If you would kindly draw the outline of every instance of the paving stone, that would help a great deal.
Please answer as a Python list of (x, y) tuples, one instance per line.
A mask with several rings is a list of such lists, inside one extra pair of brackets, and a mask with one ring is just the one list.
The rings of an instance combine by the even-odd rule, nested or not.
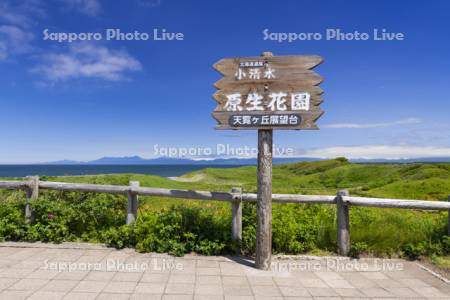
[(162, 298), (162, 300), (191, 300), (193, 299), (193, 295), (163, 295)]
[(337, 294), (343, 297), (353, 297), (351, 298), (358, 297), (365, 297), (365, 295), (357, 289), (355, 288), (336, 288), (334, 289)]
[(380, 272), (359, 272), (359, 274), (360, 274), (366, 278), (372, 280), (378, 280), (387, 279), (390, 277), (387, 277), (384, 273)]
[(11, 290), (36, 290), (40, 288), (49, 282), (49, 280), (43, 279), (21, 279), (9, 288)]
[(253, 296), (252, 291), (249, 285), (228, 285), (230, 286), (224, 285), (223, 287), (224, 295), (227, 296)]
[[(109, 249), (79, 249), (75, 250), (52, 248), (51, 244), (42, 249), (32, 248), (6, 250), (0, 246), (0, 299), (36, 299), (40, 300), (53, 299), (156, 299), (235, 300), (284, 299), (288, 300), (309, 299), (391, 299), (420, 299), (429, 298), (450, 299), (450, 287), (419, 267), (416, 263), (404, 262), (406, 268), (402, 271), (372, 271), (368, 272), (348, 271), (343, 272), (329, 271), (309, 271), (302, 269), (295, 269), (290, 272), (274, 269), (268, 271), (256, 270), (246, 261), (239, 262), (223, 257), (207, 257), (189, 256), (175, 259), (167, 255), (151, 254), (139, 254), (130, 249), (120, 251)], [(72, 263), (79, 261), (94, 261), (105, 257), (118, 259), (125, 263), (148, 263), (154, 258), (160, 261), (171, 260), (184, 266), (185, 270), (156, 270), (150, 269), (144, 272), (68, 271), (47, 270), (41, 262), (45, 260)]]
[(300, 278), (299, 280), (302, 285), (302, 286), (310, 288), (325, 288), (329, 287), (325, 284), (325, 282), (320, 279), (306, 279)]
[(97, 297), (98, 293), (94, 293), (78, 292), (70, 292), (64, 296), (63, 300), (89, 300), (94, 299)]
[(162, 273), (147, 273), (147, 272), (143, 274), (140, 280), (141, 282), (160, 283), (164, 283), (168, 281), (169, 275), (170, 274)]
[(222, 283), (221, 277), (220, 276), (212, 275), (213, 276), (207, 275), (198, 275), (196, 280), (197, 284), (206, 284), (221, 285)]
[(256, 285), (260, 286), (263, 285), (267, 285), (271, 286), (275, 285), (275, 281), (271, 278), (273, 277), (265, 276), (267, 277), (257, 276), (248, 276), (247, 279), (250, 285)]
[(232, 285), (248, 285), (248, 282), (246, 277), (242, 276), (222, 276), (222, 279), (223, 285), (231, 286)]
[(194, 291), (194, 284), (190, 283), (168, 283), (165, 290), (165, 294), (179, 294), (192, 295)]
[(273, 277), (274, 282), (279, 286), (294, 286), (303, 287), (303, 285), (301, 283), (299, 278), (295, 277)]
[(92, 271), (87, 274), (87, 275), (84, 279), (84, 280), (95, 281), (108, 281), (112, 279), (116, 274), (115, 272), (108, 272), (96, 271)]
[(109, 282), (103, 281), (80, 281), (76, 287), (71, 291), (75, 292), (94, 293), (98, 293), (103, 290), (103, 289), (107, 284)]
[(222, 300), (224, 299), (223, 295), (194, 295), (194, 300)]
[(58, 292), (68, 292), (73, 289), (77, 284), (78, 286), (78, 281), (66, 280), (50, 280), (46, 285), (41, 288), (41, 291)]
[(411, 289), (410, 288), (400, 287), (390, 287), (385, 289), (390, 292), (393, 295), (397, 297), (406, 298), (417, 298), (421, 296), (422, 295), (418, 294)]
[(331, 279), (329, 280), (324, 280), (327, 285), (333, 288), (354, 288), (347, 280), (341, 279)]
[(348, 281), (350, 284), (351, 285), (356, 288), (372, 288), (379, 287), (379, 285), (374, 281), (369, 280), (364, 278), (359, 278), (361, 279), (349, 279)]
[(129, 293), (129, 294), (133, 293), (137, 285), (137, 282), (121, 281), (110, 281), (105, 287), (102, 291), (102, 292), (107, 293)]
[(129, 299), (131, 295), (130, 294), (116, 293), (100, 293), (96, 298), (96, 300), (125, 300)]
[(281, 300), (285, 299), (283, 297), (271, 296), (255, 296), (255, 300)]
[(197, 272), (198, 275), (220, 275), (220, 269), (218, 268), (208, 268), (198, 267), (196, 272)]
[(131, 294), (130, 300), (161, 300), (162, 296), (162, 294), (158, 295), (159, 294), (133, 294), (132, 296)]
[(366, 296), (374, 298), (377, 297), (391, 297), (395, 296), (391, 293), (382, 288), (363, 288), (361, 289), (360, 289)]
[(195, 287), (194, 294), (197, 295), (223, 295), (223, 290), (222, 285), (204, 284), (197, 284)]
[(165, 284), (163, 283), (146, 283), (142, 282), (138, 284), (135, 289), (135, 293), (140, 294), (163, 294), (165, 289)]
[(66, 272), (61, 272), (52, 279), (65, 280), (81, 280), (86, 277), (89, 273), (90, 272), (84, 271), (75, 271), (71, 272), (65, 271)]
[(34, 291), (20, 291), (6, 290), (0, 293), (0, 300), (18, 300), (25, 299), (30, 296), (33, 292)]
[(33, 300), (44, 300), (42, 299), (49, 300), (57, 300), (62, 299), (65, 295), (67, 293), (62, 292), (46, 291), (39, 291), (33, 294), (28, 298), (26, 299)]
[(206, 260), (197, 260), (196, 263), (197, 268), (219, 268), (219, 262), (217, 261), (212, 260), (208, 260), (204, 259)]
[(308, 292), (314, 297), (327, 297), (338, 296), (338, 294), (333, 290), (335, 289), (327, 288), (307, 288)]
[(11, 286), (18, 281), (19, 281), (19, 279), (13, 278), (0, 278), (0, 291), (1, 291)]
[(280, 291), (276, 285), (251, 285), (252, 290), (254, 295), (257, 296), (271, 296), (269, 297), (278, 296), (282, 296)]
[(41, 279), (51, 279), (57, 276), (58, 274), (58, 272), (57, 271), (49, 270), (36, 270), (36, 271), (29, 273), (26, 277), (26, 278)]
[(0, 278), (15, 278), (22, 279), (26, 277), (26, 276), (34, 271), (34, 269), (17, 269), (13, 268), (15, 269), (3, 269), (0, 273)]
[(127, 272), (118, 272), (112, 277), (112, 281), (129, 282), (136, 282), (140, 281), (140, 280), (143, 275), (143, 273)]
[(280, 290), (282, 295), (288, 297), (301, 297), (310, 296), (310, 295), (307, 289), (302, 287), (283, 286), (280, 286), (279, 288)]
[(340, 280), (344, 279), (341, 275), (335, 272), (314, 272), (316, 276), (322, 279), (323, 280)]
[(424, 287), (430, 287), (430, 285), (419, 279), (413, 278), (408, 278), (406, 279), (399, 279), (399, 282), (403, 283), (405, 286), (413, 288)]
[(188, 274), (172, 274), (169, 278), (169, 283), (191, 283), (191, 284), (195, 283), (195, 281), (196, 277)]
[(416, 287), (414, 288), (410, 288), (413, 290), (418, 294), (425, 297), (430, 298), (443, 298), (450, 299), (450, 296), (447, 294), (445, 294), (440, 291), (434, 287)]

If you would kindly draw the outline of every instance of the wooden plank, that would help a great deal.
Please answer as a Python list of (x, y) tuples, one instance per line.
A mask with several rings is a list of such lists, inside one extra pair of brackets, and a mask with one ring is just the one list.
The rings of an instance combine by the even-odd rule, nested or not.
[(413, 209), (426, 210), (450, 210), (450, 202), (442, 201), (428, 201), (416, 200), (394, 199), (377, 198), (357, 197), (347, 197), (343, 196), (343, 201), (352, 205), (353, 206), (363, 206), (372, 207), (391, 208)]
[[(224, 91), (220, 90), (216, 92), (212, 97), (217, 101), (219, 105), (223, 107), (226, 103), (228, 99), (226, 95), (237, 93), (241, 94), (242, 103), (241, 106), (245, 106), (246, 100), (251, 93), (256, 93), (264, 97), (263, 101), (266, 105), (270, 98), (269, 98), (268, 93), (260, 89), (255, 89), (242, 87), (233, 91)], [(286, 89), (284, 90), (272, 90), (276, 93), (280, 92), (284, 92), (288, 94), (286, 98), (286, 104), (290, 105), (291, 102), (289, 97), (293, 93), (310, 93), (310, 105), (315, 106), (319, 105), (324, 102), (322, 98), (319, 94), (311, 93), (311, 89)]]
[(216, 107), (213, 113), (220, 112), (224, 113), (228, 113), (232, 115), (240, 114), (244, 115), (253, 114), (263, 114), (267, 115), (286, 114), (293, 113), (297, 114), (308, 113), (323, 113), (323, 110), (319, 107), (320, 103), (316, 104), (317, 102), (310, 103), (310, 106), (308, 110), (297, 110), (293, 109), (292, 104), (289, 100), (284, 103), (287, 109), (285, 111), (275, 110), (271, 110), (268, 105), (269, 101), (264, 99), (261, 105), (262, 110), (255, 111), (253, 110), (248, 110), (252, 105), (245, 103), (245, 99), (241, 105), (242, 111), (228, 111), (226, 107), (226, 101), (228, 100), (222, 98)]
[(214, 67), (217, 71), (223, 75), (229, 75), (233, 76), (236, 71), (236, 69), (240, 67), (240, 62), (267, 62), (269, 66), (275, 69), (285, 69), (283, 68), (296, 69), (294, 68), (308, 70), (313, 68), (317, 66), (323, 62), (323, 58), (319, 56), (315, 55), (298, 55), (296, 56), (284, 56), (262, 57), (261, 56), (255, 57), (224, 58), (217, 62)]
[[(164, 189), (143, 187), (135, 188), (127, 186), (90, 184), (70, 183), (57, 182), (39, 181), (39, 189), (45, 189), (65, 191), (91, 192), (127, 194), (130, 190), (140, 195), (168, 197), (171, 198), (179, 198), (206, 200), (233, 201), (233, 194), (224, 192), (194, 191)], [(399, 199), (375, 198), (344, 196), (343, 201), (355, 206), (410, 209), (427, 210), (435, 210), (446, 211), (450, 210), (450, 202), (444, 201), (427, 201), (421, 200)], [(288, 203), (334, 204), (336, 196), (305, 195), (287, 194), (272, 194), (273, 202)], [(22, 189), (30, 185), (30, 181), (7, 181), (4, 180), (0, 182), (0, 188), (11, 189)], [(242, 201), (253, 202), (257, 202), (257, 194), (251, 193), (242, 193)]]
[(33, 217), (33, 215), (31, 207), (31, 202), (37, 199), (39, 195), (39, 177), (37, 176), (31, 176), (30, 178), (29, 176), (30, 183), (29, 187), (26, 191), (26, 195), (25, 214), (25, 219), (29, 221), (31, 221)]
[(261, 94), (263, 93), (283, 91), (288, 93), (295, 92), (307, 92), (313, 95), (320, 95), (324, 92), (321, 87), (309, 84), (306, 84), (303, 82), (286, 80), (282, 82), (273, 82), (269, 84), (248, 83), (244, 84), (237, 82), (228, 82), (223, 86), (221, 86), (219, 91), (215, 93), (238, 93), (245, 94), (249, 92), (257, 92)]
[(39, 186), (42, 189), (56, 190), (65, 191), (88, 192), (100, 192), (116, 194), (128, 194), (131, 188), (127, 186), (109, 185), (86, 184), (82, 183), (68, 183), (56, 182), (40, 181)]
[(337, 208), (336, 213), (337, 211), (337, 237), (339, 254), (343, 256), (348, 256), (350, 248), (350, 237), (349, 208), (347, 204), (343, 201), (343, 197), (349, 195), (348, 191), (342, 190), (337, 193), (336, 202)]
[(275, 72), (275, 78), (269, 79), (259, 78), (261, 79), (252, 79), (247, 76), (238, 81), (235, 76), (236, 75), (224, 77), (218, 81), (214, 84), (216, 88), (220, 89), (225, 87), (231, 84), (269, 84), (277, 82), (283, 82), (288, 81), (295, 82), (300, 85), (317, 85), (323, 82), (323, 78), (319, 75), (313, 71), (307, 70), (279, 70)]
[(233, 187), (231, 193), (233, 194), (235, 199), (232, 203), (232, 240), (240, 244), (242, 240), (242, 189), (240, 188), (235, 187), (234, 189)]
[(286, 111), (282, 112), (276, 111), (270, 113), (270, 115), (276, 115), (299, 114), (301, 117), (301, 121), (299, 125), (268, 126), (270, 125), (262, 126), (249, 127), (245, 126), (232, 126), (229, 122), (230, 117), (234, 115), (238, 115), (263, 116), (267, 116), (268, 114), (261, 112), (223, 112), (221, 111), (212, 113), (213, 117), (219, 122), (215, 129), (230, 129), (237, 130), (244, 129), (242, 130), (256, 129), (267, 129), (274, 128), (282, 130), (292, 129), (301, 130), (314, 130), (318, 128), (315, 122), (323, 113), (323, 111), (319, 109), (312, 111)]
[(12, 181), (6, 180), (8, 181), (0, 181), (0, 188), (7, 189), (25, 189), (29, 187), (32, 183), (31, 181)]
[[(128, 199), (127, 212), (126, 225), (130, 225), (135, 222), (137, 218), (138, 202), (138, 196), (133, 190), (132, 188), (128, 193)], [(134, 187), (135, 188), (139, 187), (140, 183), (137, 181), (130, 181), (129, 184), (130, 187)]]
[(273, 130), (258, 130), (258, 189), (257, 212), (256, 245), (255, 265), (257, 269), (265, 270), (269, 270), (271, 265), (272, 235), (272, 167), (273, 145)]
[(238, 88), (243, 85), (249, 87), (266, 87), (270, 90), (276, 89), (277, 84), (285, 86), (300, 87), (311, 87), (315, 86), (319, 84), (323, 81), (323, 78), (314, 76), (305, 76), (304, 78), (294, 79), (286, 79), (281, 81), (273, 80), (246, 81), (240, 81), (234, 80), (227, 78), (223, 78), (213, 84), (216, 89), (234, 89)]

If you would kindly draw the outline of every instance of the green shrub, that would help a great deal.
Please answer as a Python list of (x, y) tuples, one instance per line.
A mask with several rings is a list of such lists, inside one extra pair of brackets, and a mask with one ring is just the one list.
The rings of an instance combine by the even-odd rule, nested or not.
[(359, 258), (361, 254), (362, 254), (367, 251), (368, 247), (368, 246), (366, 243), (362, 242), (355, 242), (357, 243), (352, 243), (349, 252), (349, 256), (353, 258)]

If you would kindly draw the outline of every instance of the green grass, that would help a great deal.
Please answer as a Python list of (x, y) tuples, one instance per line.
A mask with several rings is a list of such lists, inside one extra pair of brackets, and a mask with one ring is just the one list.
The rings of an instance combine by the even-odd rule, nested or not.
[[(348, 189), (351, 195), (375, 197), (445, 201), (450, 193), (450, 164), (353, 164), (340, 157), (339, 159), (314, 162), (305, 162), (274, 166), (273, 173), (273, 193), (333, 195), (340, 189)], [(448, 254), (450, 241), (446, 236), (447, 212), (427, 212), (410, 210), (351, 207), (350, 212), (352, 251), (381, 256), (394, 256), (401, 255), (412, 257), (419, 255), (434, 256), (436, 261)], [(234, 248), (227, 239), (229, 235), (230, 204), (222, 202), (163, 198), (159, 197), (140, 197), (140, 212), (143, 222), (140, 226), (155, 224), (155, 216), (165, 217), (166, 212), (173, 221), (190, 233), (186, 236), (179, 231), (171, 244), (157, 244), (157, 240), (171, 239), (175, 234), (167, 236), (167, 229), (152, 234), (155, 240), (129, 241), (130, 245), (153, 251), (173, 251), (177, 253), (194, 249), (208, 253)], [(274, 253), (328, 253), (336, 251), (335, 207), (330, 205), (273, 204)], [(233, 186), (242, 187), (245, 192), (256, 192), (256, 167), (248, 166), (228, 169), (208, 168), (181, 176), (184, 181), (177, 181), (150, 175), (124, 174), (58, 177), (43, 177), (42, 180), (85, 183), (127, 185), (130, 180), (139, 181), (141, 186), (178, 189), (218, 191), (230, 191)], [(77, 205), (71, 213), (76, 214), (76, 210), (89, 211), (86, 207), (79, 206), (81, 201), (90, 201), (90, 206), (95, 207), (97, 201), (102, 201), (106, 209), (117, 209), (114, 201), (119, 201), (122, 208), (116, 219), (108, 221), (114, 228), (122, 222), (126, 200), (125, 196), (103, 196), (86, 193), (69, 193), (41, 191), (42, 199), (64, 199), (68, 205)], [(224, 228), (223, 239), (197, 227), (193, 229), (176, 216), (184, 213), (217, 218), (214, 224), (218, 228)], [(255, 205), (248, 204), (244, 208), (244, 253), (251, 254), (254, 249)], [(83, 236), (73, 232), (73, 239), (104, 241), (104, 236), (95, 234), (95, 230), (107, 230), (97, 223), (85, 220), (92, 232)], [(23, 192), (0, 191), (0, 199), (5, 202), (23, 201)], [(51, 236), (54, 229), (45, 227), (45, 231), (39, 227), (32, 237), (40, 237), (44, 233)], [(122, 234), (110, 232), (107, 240), (115, 245)], [(19, 208), (3, 212), (3, 219), (12, 214), (20, 214)], [(174, 205), (191, 208), (195, 211), (187, 211), (177, 208), (173, 209)], [(73, 231), (71, 225), (64, 224), (66, 230)], [(64, 211), (63, 206), (50, 209)], [(70, 235), (59, 233), (64, 240)], [(191, 232), (195, 237), (195, 243), (190, 240)]]

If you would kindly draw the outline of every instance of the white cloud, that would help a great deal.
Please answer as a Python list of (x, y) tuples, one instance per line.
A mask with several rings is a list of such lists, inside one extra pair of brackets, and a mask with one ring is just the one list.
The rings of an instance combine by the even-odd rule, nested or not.
[(136, 59), (129, 55), (126, 51), (116, 50), (111, 50), (105, 47), (88, 44), (73, 44), (69, 49), (68, 53), (64, 53), (60, 54), (52, 53), (41, 56), (43, 62), (31, 71), (43, 75), (47, 80), (54, 81), (59, 81), (80, 78), (98, 78), (106, 80), (115, 81), (127, 79), (125, 72), (138, 71), (142, 69), (141, 63)]
[[(32, 0), (12, 1), (6, 1), (4, 0), (0, 2), (0, 20), (6, 23), (11, 25), (15, 25), (21, 27), (29, 27), (33, 24), (33, 20), (37, 17), (37, 18), (45, 16), (45, 11), (43, 2), (39, 0)], [(11, 3), (15, 3), (12, 6)]]
[(4, 25), (0, 27), (0, 60), (4, 60), (13, 55), (19, 54), (23, 54), (28, 52), (32, 49), (31, 42), (33, 39), (33, 35), (22, 29), (16, 26), (12, 25)]
[(417, 118), (405, 118), (407, 119), (402, 119), (394, 121), (389, 122), (371, 123), (339, 123), (322, 125), (321, 127), (324, 128), (343, 128), (350, 129), (348, 128), (355, 129), (376, 128), (382, 128), (391, 127), (399, 125), (416, 124), (421, 123), (421, 120)]
[(96, 16), (101, 13), (102, 9), (102, 7), (99, 1), (100, 0), (59, 0), (65, 3), (68, 8), (77, 10), (80, 12), (89, 16)]
[(392, 159), (413, 158), (434, 157), (450, 157), (450, 147), (419, 146), (387, 145), (369, 145), (365, 146), (343, 146), (333, 147), (311, 150), (304, 151), (301, 156), (306, 157), (331, 158), (340, 157), (346, 157), (352, 159), (360, 158), (367, 159), (375, 159), (379, 158)]

